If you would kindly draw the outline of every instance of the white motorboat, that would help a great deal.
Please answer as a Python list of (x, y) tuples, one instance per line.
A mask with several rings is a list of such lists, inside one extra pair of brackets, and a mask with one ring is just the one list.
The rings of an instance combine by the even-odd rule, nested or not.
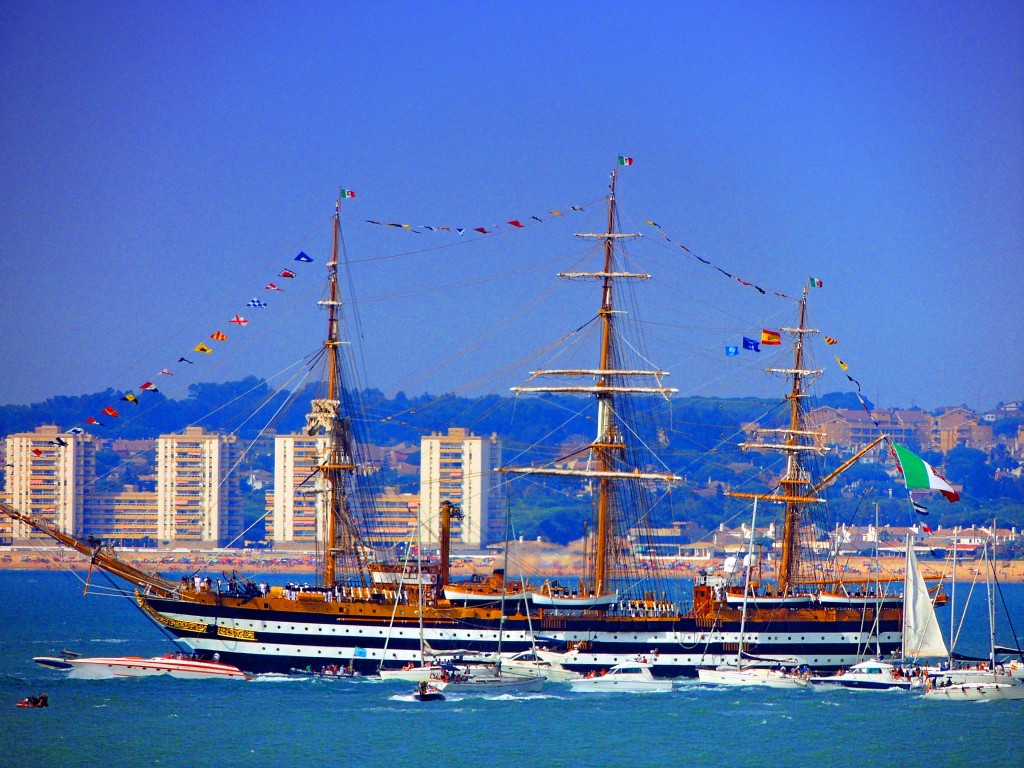
[(520, 652), (502, 660), (501, 665), (502, 673), (506, 675), (535, 676), (541, 676), (550, 681), (562, 682), (580, 678), (580, 673), (563, 667), (564, 654), (537, 649)]
[(805, 688), (808, 683), (807, 679), (797, 674), (791, 673), (781, 669), (748, 666), (740, 668), (733, 666), (724, 665), (714, 668), (698, 668), (698, 676), (700, 683), (718, 685), (780, 688), (784, 689)]
[(654, 678), (648, 665), (637, 662), (615, 665), (605, 674), (592, 677), (585, 677), (568, 681), (574, 692), (629, 692), (633, 693), (650, 692), (668, 692), (672, 690), (673, 681)]
[(76, 677), (86, 679), (98, 679), (118, 677), (139, 677), (163, 675), (184, 679), (231, 679), (246, 680), (251, 679), (237, 667), (216, 661), (203, 660), (177, 653), (147, 658), (138, 656), (104, 657), (83, 657), (72, 654), (63, 654), (59, 657), (34, 657), (33, 661), (42, 666), (69, 672)]
[(834, 675), (810, 677), (810, 684), (821, 686), (837, 686), (849, 688), (880, 690), (898, 689), (906, 690), (923, 684), (920, 678), (907, 675), (898, 667), (890, 663), (876, 660), (869, 660), (854, 665)]

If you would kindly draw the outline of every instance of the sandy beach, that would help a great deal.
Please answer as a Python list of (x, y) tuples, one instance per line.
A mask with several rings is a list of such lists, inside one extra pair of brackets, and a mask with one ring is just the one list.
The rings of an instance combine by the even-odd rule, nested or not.
[[(174, 574), (201, 572), (214, 574), (235, 571), (248, 579), (273, 574), (313, 575), (316, 566), (312, 555), (300, 552), (190, 553), (159, 551), (146, 552), (126, 551), (120, 555), (130, 563), (142, 569)], [(509, 577), (518, 578), (520, 571), (526, 576), (559, 577), (575, 577), (584, 571), (584, 560), (578, 551), (569, 551), (549, 546), (527, 547), (509, 562)], [(74, 551), (45, 549), (0, 549), (0, 570), (56, 570), (61, 569), (88, 570), (88, 558)], [(474, 573), (487, 574), (503, 565), (501, 556), (455, 556), (452, 563), (452, 576), (457, 579)], [(705, 569), (710, 565), (720, 572), (722, 559), (704, 560), (670, 560), (664, 563), (682, 578)], [(997, 577), (1004, 582), (1024, 583), (1024, 560), (997, 560)], [(980, 561), (958, 562), (956, 578), (959, 582), (984, 581), (984, 563)], [(865, 578), (874, 579), (876, 574), (868, 568), (872, 562), (859, 557), (846, 561), (844, 574), (847, 579)], [(925, 578), (950, 578), (951, 562), (937, 561), (920, 561)], [(902, 576), (903, 558), (879, 558), (881, 577)]]

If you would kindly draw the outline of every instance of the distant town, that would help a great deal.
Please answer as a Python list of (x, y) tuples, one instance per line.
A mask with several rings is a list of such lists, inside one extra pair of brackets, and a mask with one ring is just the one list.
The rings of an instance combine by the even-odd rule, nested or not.
[[(4, 502), (52, 521), (62, 531), (128, 547), (195, 550), (219, 548), (311, 551), (321, 533), (320, 495), (314, 479), (324, 448), (322, 439), (298, 433), (264, 435), (248, 444), (231, 434), (196, 426), (149, 438), (111, 438), (46, 424), (7, 435), (3, 442)], [(496, 432), (480, 436), (466, 427), (453, 427), (409, 441), (367, 446), (358, 459), (361, 475), (375, 487), (371, 496), (351, 499), (368, 547), (401, 548), (418, 541), (425, 547), (436, 546), (436, 511), (444, 499), (458, 504), (464, 516), (454, 524), (453, 544), (467, 551), (484, 551), (505, 541), (505, 488), (494, 468), (502, 463), (502, 441)], [(872, 410), (818, 405), (807, 416), (839, 461), (884, 433), (942, 464), (970, 465), (970, 478), (946, 467), (949, 481), (968, 498), (985, 499), (982, 489), (998, 495), (1003, 509), (1001, 534), (1005, 544), (1015, 551), (1019, 510), (1024, 507), (1024, 406), (1016, 401), (980, 415), (962, 406), (931, 413), (917, 409)], [(656, 542), (646, 544), (653, 555), (710, 556), (728, 551), (726, 525), (703, 515), (703, 519), (661, 520)], [(692, 494), (699, 503), (708, 503), (748, 475), (770, 486), (772, 478), (737, 452), (737, 460), (691, 472)], [(847, 525), (821, 546), (877, 546), (887, 535), (862, 517), (861, 525)], [(949, 515), (987, 515), (985, 504), (965, 504), (956, 509), (943, 507), (945, 527), (938, 516), (920, 519), (919, 534), (980, 524), (963, 520), (949, 522)], [(874, 479), (900, 489), (897, 469), (883, 449), (864, 459)], [(26, 528), (5, 518), (0, 519), (0, 546), (13, 546), (33, 539)], [(841, 494), (855, 495), (866, 482), (855, 478), (842, 487)], [(561, 450), (572, 457), (575, 447), (571, 438)], [(961, 543), (969, 548), (979, 537), (971, 533)], [(933, 541), (930, 549), (943, 550), (949, 541)], [(739, 431), (754, 429), (739, 416)], [(542, 532), (529, 531), (529, 538), (548, 539)], [(565, 467), (583, 459), (566, 458)]]

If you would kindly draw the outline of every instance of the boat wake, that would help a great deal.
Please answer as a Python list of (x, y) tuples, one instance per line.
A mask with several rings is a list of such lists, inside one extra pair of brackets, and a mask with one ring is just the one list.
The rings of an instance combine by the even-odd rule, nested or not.
[(280, 673), (262, 673), (256, 675), (252, 678), (252, 682), (263, 683), (279, 683), (302, 682), (312, 682), (314, 678), (310, 677), (291, 675)]

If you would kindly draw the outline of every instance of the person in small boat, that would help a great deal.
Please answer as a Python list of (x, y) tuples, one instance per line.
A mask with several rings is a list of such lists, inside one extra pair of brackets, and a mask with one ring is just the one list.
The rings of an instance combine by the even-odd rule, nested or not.
[(28, 696), (19, 702), (19, 706), (34, 708), (41, 708), (48, 707), (48, 694), (44, 692), (37, 696)]

